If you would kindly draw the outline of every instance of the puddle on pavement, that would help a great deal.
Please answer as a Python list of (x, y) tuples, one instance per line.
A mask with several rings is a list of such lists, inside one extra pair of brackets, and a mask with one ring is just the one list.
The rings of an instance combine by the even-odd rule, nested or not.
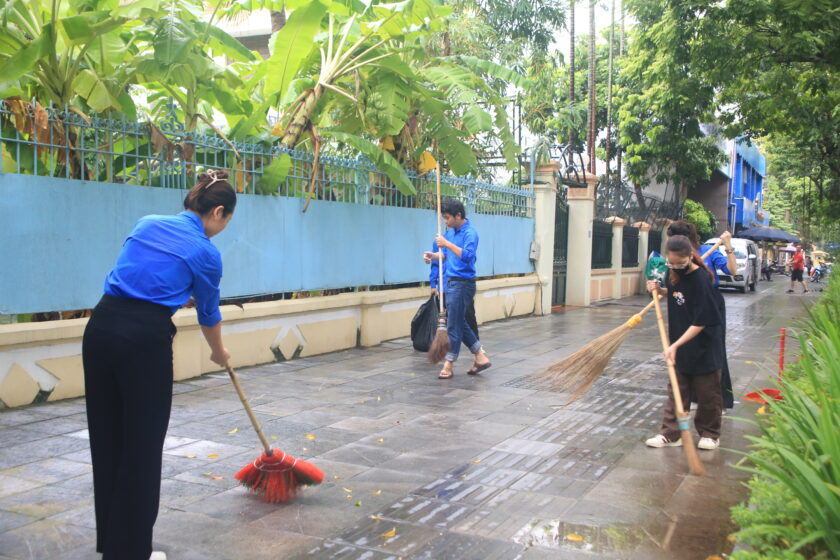
[(604, 526), (592, 526), (570, 523), (559, 520), (537, 520), (522, 528), (513, 538), (514, 542), (529, 548), (538, 547), (559, 550), (572, 550), (585, 552), (610, 554), (611, 553), (634, 550), (646, 540), (651, 540), (645, 530), (638, 526), (620, 524)]

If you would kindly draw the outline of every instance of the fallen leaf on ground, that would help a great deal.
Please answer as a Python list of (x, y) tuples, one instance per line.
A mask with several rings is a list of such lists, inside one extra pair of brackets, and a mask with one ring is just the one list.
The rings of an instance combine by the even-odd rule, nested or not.
[(362, 506), (362, 502), (360, 501), (358, 501), (354, 503), (355, 507), (360, 507)]
[(344, 491), (348, 493), (352, 493), (352, 490), (348, 488), (343, 488)]
[(348, 500), (353, 498), (352, 494), (348, 494), (346, 497)]
[(196, 458), (196, 455), (190, 455), (189, 454), (185, 455), (186, 458), (190, 458), (191, 459)]
[(224, 478), (224, 476), (215, 475), (209, 472), (203, 474), (205, 475), (203, 476), (207, 476), (213, 479), (214, 480), (220, 480)]
[(376, 399), (377, 401), (381, 401), (382, 400), (380, 396), (377, 396)]
[(707, 556), (706, 560), (724, 560), (721, 556), (717, 555)]
[(276, 435), (272, 435), (271, 438), (272, 440), (276, 440), (277, 438), (277, 436)]
[(381, 518), (380, 516), (376, 515), (372, 515), (371, 514), (370, 519), (375, 520), (380, 520)]
[(473, 460), (472, 462), (477, 464), (478, 463), (479, 463), (483, 460), (479, 459), (475, 459), (477, 460)]
[(219, 454), (214, 453), (212, 454), (207, 455), (208, 460), (209, 459), (214, 459), (219, 457)]
[(312, 440), (316, 439), (314, 435), (312, 434), (307, 434), (305, 437), (310, 440)]
[(572, 533), (566, 535), (566, 539), (575, 542), (582, 542), (584, 539), (584, 537), (578, 534)]
[(383, 492), (380, 490), (378, 490), (374, 492), (373, 495), (376, 496), (380, 495)]
[(746, 364), (753, 364), (754, 362), (750, 360), (745, 361)]
[(236, 427), (231, 430), (232, 431), (226, 432), (229, 434), (234, 434), (238, 432), (238, 427)]
[(309, 448), (305, 447), (304, 446), (303, 451), (308, 451), (308, 449)]
[(378, 440), (377, 438), (377, 443), (381, 444), (382, 443), (384, 442), (384, 438), (379, 438)]
[(395, 536), (397, 531), (396, 532), (396, 528), (391, 528), (393, 529), (381, 535), (381, 536), (386, 538), (390, 538)]

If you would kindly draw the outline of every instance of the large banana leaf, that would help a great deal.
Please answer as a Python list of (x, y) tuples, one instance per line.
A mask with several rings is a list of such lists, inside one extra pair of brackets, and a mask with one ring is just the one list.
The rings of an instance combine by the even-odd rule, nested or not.
[(271, 40), (271, 56), (268, 61), (268, 70), (264, 87), (264, 97), (268, 98), (276, 96), (282, 97), (300, 69), (301, 65), (312, 50), (316, 33), (320, 30), (321, 22), (326, 12), (326, 8), (319, 0), (315, 0), (291, 13), (285, 27), (276, 33)]
[(154, 57), (161, 65), (168, 65), (183, 62), (195, 39), (195, 35), (189, 28), (182, 24), (178, 18), (172, 15), (162, 17), (153, 41), (154, 49)]
[(353, 135), (336, 131), (323, 130), (320, 135), (333, 138), (338, 141), (346, 143), (368, 157), (376, 166), (380, 170), (388, 176), (401, 193), (408, 195), (416, 194), (416, 190), (401, 165), (388, 153), (375, 144), (363, 138)]
[(530, 84), (529, 80), (517, 72), (488, 60), (478, 58), (473, 56), (459, 55), (460, 56), (442, 57), (442, 60), (465, 66), (477, 72), (487, 74), (513, 84), (523, 89), (529, 88)]

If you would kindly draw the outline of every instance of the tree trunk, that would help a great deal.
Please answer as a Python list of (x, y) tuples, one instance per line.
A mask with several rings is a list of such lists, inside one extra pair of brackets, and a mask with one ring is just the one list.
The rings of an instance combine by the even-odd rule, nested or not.
[(595, 0), (590, 0), (590, 7), (589, 11), (590, 19), (589, 42), (589, 127), (587, 144), (588, 144), (589, 161), (590, 173), (596, 174), (595, 148), (596, 134), (596, 115), (597, 105), (595, 97), (596, 93), (595, 83), (596, 79), (595, 68), (596, 64), (595, 49)]
[[(570, 115), (575, 103), (575, 38), (575, 0), (570, 0), (570, 54), (569, 59), (570, 63), (569, 78), (569, 95)], [(574, 126), (570, 126), (568, 143), (571, 147), (575, 142), (575, 133)]]
[(303, 133), (307, 128), (316, 105), (323, 93), (323, 87), (319, 84), (307, 94), (300, 106), (296, 111), (287, 127), (280, 144), (283, 148), (294, 149)]
[(270, 15), (271, 17), (271, 24), (272, 34), (280, 30), (285, 26), (286, 22), (286, 16), (285, 9), (277, 11), (271, 11)]
[(606, 181), (609, 185), (610, 179), (611, 147), (612, 111), (612, 93), (613, 81), (614, 59), (613, 53), (614, 49), (615, 11), (615, 0), (611, 1), (611, 24), (609, 40), (608, 86), (607, 101), (608, 106), (607, 111), (606, 146)]
[[(625, 19), (624, 0), (620, 0), (620, 24), (619, 47), (619, 57), (622, 58), (625, 53)], [(622, 150), (620, 144), (617, 143), (616, 154), (616, 172), (619, 182), (622, 180)]]

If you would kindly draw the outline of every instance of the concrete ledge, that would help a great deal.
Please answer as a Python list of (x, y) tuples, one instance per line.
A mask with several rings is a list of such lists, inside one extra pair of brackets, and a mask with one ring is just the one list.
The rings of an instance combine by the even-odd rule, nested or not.
[[(222, 307), (224, 341), (231, 354), (233, 367), (242, 367), (315, 355), (360, 346), (371, 346), (410, 335), (410, 322), (420, 304), (429, 298), (429, 288), (419, 287), (391, 290), (347, 293), (339, 295), (247, 304)], [(28, 405), (45, 391), (49, 401), (82, 396), (84, 392), (81, 345), (87, 318), (61, 321), (0, 325), (0, 408)], [(532, 274), (526, 276), (481, 280), (477, 283), (476, 312), (479, 323), (534, 313), (540, 287), (538, 275)], [(178, 332), (173, 344), (175, 379), (182, 380), (220, 369), (209, 360), (210, 352), (202, 336), (195, 311), (183, 309), (172, 316)]]

